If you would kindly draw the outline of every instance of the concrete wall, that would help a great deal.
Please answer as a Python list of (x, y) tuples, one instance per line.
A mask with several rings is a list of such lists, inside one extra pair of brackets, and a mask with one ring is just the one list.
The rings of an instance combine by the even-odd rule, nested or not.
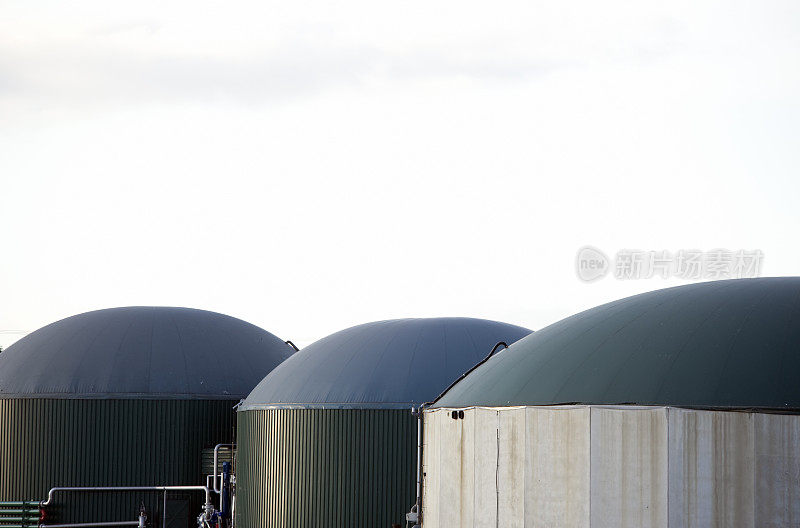
[(550, 407), (464, 408), (464, 419), (451, 419), (451, 409), (426, 410), (425, 425), (423, 528), (463, 528), (650, 527), (800, 527), (800, 416), (735, 412), (703, 411), (658, 407), (554, 406)]

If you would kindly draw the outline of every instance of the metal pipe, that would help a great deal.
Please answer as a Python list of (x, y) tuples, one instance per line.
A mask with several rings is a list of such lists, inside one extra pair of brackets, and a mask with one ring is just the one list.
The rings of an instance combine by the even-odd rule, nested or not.
[(139, 526), (141, 521), (137, 520), (135, 521), (119, 521), (101, 522), (83, 523), (61, 524), (46, 524), (38, 525), (42, 528), (88, 528), (112, 526)]
[(412, 408), (412, 412), (417, 418), (418, 423), (417, 438), (417, 470), (416, 493), (416, 502), (412, 507), (410, 512), (406, 514), (407, 525), (413, 523), (414, 528), (418, 528), (421, 524), (422, 520), (422, 497), (423, 475), (423, 447), (424, 437), (423, 433), (424, 421), (424, 408), (430, 403), (424, 403), (418, 408)]
[(124, 491), (204, 491), (206, 504), (210, 504), (210, 489), (206, 486), (197, 486), (145, 486), (123, 487), (59, 487), (51, 488), (48, 493), (47, 500), (40, 502), (38, 506), (42, 507), (50, 505), (56, 492), (101, 492)]
[(229, 506), (230, 488), (230, 472), (231, 466), (230, 462), (223, 462), (222, 467), (220, 502), (220, 508), (223, 519), (226, 520), (230, 518)]
[(423, 462), (422, 464), (423, 436), (423, 407), (421, 406), (417, 411), (418, 430), (417, 433), (417, 470), (416, 493), (416, 503), (419, 507), (421, 504), (422, 472)]
[(0, 514), (23, 514), (30, 513), (38, 515), (38, 506), (27, 506), (23, 508), (9, 509), (0, 509)]
[(218, 456), (218, 452), (221, 447), (233, 450), (236, 444), (217, 444), (214, 449), (213, 467), (213, 489), (215, 493), (220, 494), (221, 490), (217, 488), (217, 476)]

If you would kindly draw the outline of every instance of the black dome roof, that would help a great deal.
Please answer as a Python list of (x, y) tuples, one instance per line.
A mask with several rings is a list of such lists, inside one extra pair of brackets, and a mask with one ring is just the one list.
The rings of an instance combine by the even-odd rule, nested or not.
[(184, 308), (160, 307), (126, 307), (100, 310), (73, 316), (48, 325), (30, 334), (0, 353), (0, 397), (199, 399), (241, 399), (270, 371), (292, 353), (291, 348), (271, 333), (238, 319), (213, 312)]
[(439, 407), (542, 405), (567, 403), (668, 405), (691, 407), (729, 408), (800, 409), (800, 277), (731, 280), (701, 283), (660, 290), (623, 299), (588, 310), (551, 325), (518, 342), (485, 363), (456, 385), (435, 404)]
[(432, 400), (451, 383), (485, 357), (499, 341), (511, 343), (529, 334), (531, 330), (499, 322), (468, 318), (429, 318), (392, 320), (367, 323), (337, 332), (302, 349), (264, 378), (246, 399), (240, 409), (273, 407), (348, 408), (406, 408)]

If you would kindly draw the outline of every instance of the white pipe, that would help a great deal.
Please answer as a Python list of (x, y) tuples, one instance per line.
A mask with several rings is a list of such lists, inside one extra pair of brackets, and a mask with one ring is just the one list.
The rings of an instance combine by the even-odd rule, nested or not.
[(134, 487), (57, 487), (49, 489), (47, 500), (40, 502), (40, 507), (50, 505), (56, 492), (100, 492), (123, 491), (203, 491), (205, 494), (206, 505), (210, 504), (210, 489), (206, 486), (136, 486)]
[(213, 471), (213, 488), (215, 493), (220, 494), (221, 492), (221, 485), (218, 490), (217, 483), (217, 478), (218, 456), (218, 452), (221, 447), (233, 450), (236, 444), (219, 444), (214, 447)]
[(40, 524), (39, 527), (44, 528), (87, 528), (113, 526), (142, 526), (139, 520), (135, 521), (124, 521), (102, 522), (84, 523), (62, 524)]

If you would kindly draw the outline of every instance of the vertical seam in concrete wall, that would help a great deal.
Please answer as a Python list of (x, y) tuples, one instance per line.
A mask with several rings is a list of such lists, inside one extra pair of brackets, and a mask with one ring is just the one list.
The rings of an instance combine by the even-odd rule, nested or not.
[(666, 432), (666, 441), (665, 443), (667, 455), (666, 476), (667, 481), (666, 484), (667, 497), (666, 506), (666, 514), (667, 528), (669, 528), (671, 516), (669, 499), (670, 497), (671, 480), (670, 463), (670, 436), (671, 432), (670, 427), (670, 408), (665, 406)]
[(529, 470), (527, 462), (527, 440), (526, 440), (528, 428), (527, 420), (528, 416), (527, 410), (523, 406), (523, 430), (522, 439), (523, 443), (522, 448), (523, 473), (522, 478), (523, 493), (522, 494), (522, 526), (524, 527), (526, 523), (526, 501), (527, 491), (526, 487), (527, 481), (526, 475)]
[(496, 476), (495, 482), (496, 486), (496, 527), (499, 528), (499, 465), (500, 443), (500, 411), (496, 409)]
[(588, 512), (589, 516), (589, 521), (588, 525), (591, 528), (592, 524), (592, 474), (593, 452), (592, 418), (593, 411), (593, 407), (589, 405), (589, 461), (589, 498), (588, 496), (589, 504)]
[(751, 436), (752, 456), (753, 465), (751, 474), (753, 479), (752, 492), (752, 521), (751, 526), (756, 527), (755, 519), (756, 515), (756, 496), (757, 482), (756, 478), (757, 472), (757, 456), (755, 428), (755, 416), (753, 413), (749, 413), (748, 418), (748, 425), (749, 435)]
[[(475, 448), (477, 431), (478, 427), (474, 426), (472, 431), (473, 439), (473, 462), (472, 466), (473, 478), (473, 515), (472, 524), (473, 528), (475, 528), (475, 524), (478, 516), (476, 515), (475, 510), (476, 509), (474, 505), (477, 504), (477, 500), (476, 495), (478, 488), (475, 484), (476, 460), (476, 455), (478, 450)], [(475, 407), (475, 417), (473, 420), (477, 421), (477, 416), (478, 414), (477, 407)]]

